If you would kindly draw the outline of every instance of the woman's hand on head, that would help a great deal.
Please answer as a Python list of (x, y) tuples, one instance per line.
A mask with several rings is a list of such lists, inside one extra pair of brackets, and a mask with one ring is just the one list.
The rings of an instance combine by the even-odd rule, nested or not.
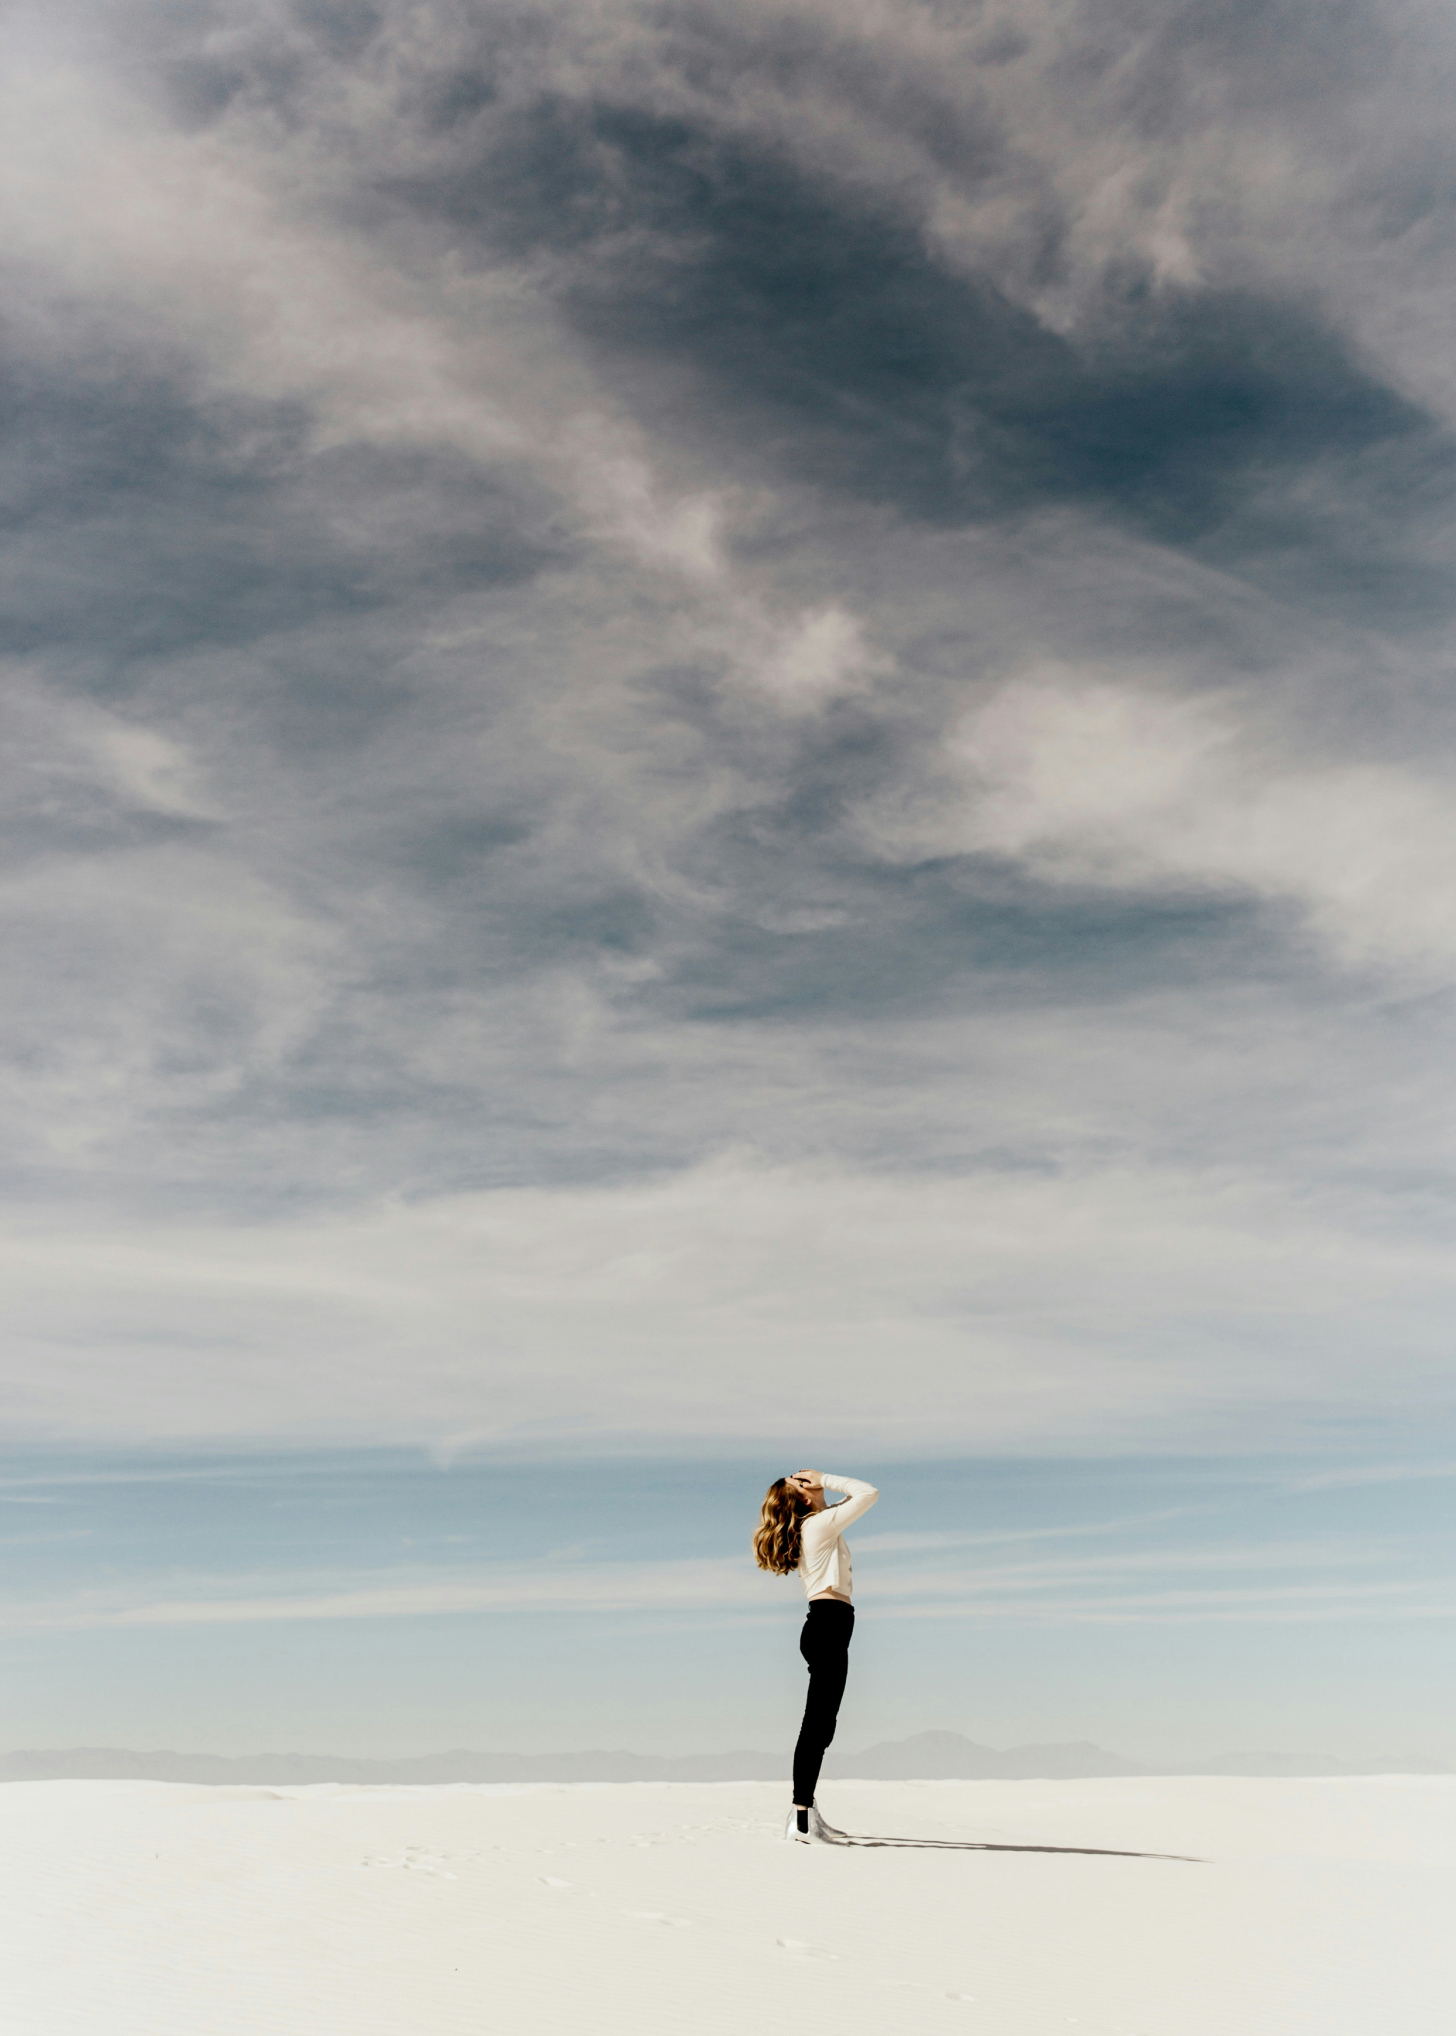
[(807, 1490), (823, 1489), (823, 1482), (821, 1474), (814, 1470), (802, 1470), (792, 1474), (787, 1482), (798, 1485)]

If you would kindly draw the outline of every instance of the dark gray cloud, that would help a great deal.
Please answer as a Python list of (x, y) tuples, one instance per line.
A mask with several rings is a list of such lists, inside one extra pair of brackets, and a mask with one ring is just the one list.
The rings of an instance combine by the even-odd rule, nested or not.
[[(847, 491), (926, 521), (955, 525), (1056, 503), (1114, 514), (1145, 534), (1237, 561), (1277, 547), (1287, 576), (1298, 554), (1349, 546), (1351, 524), (1449, 499), (1451, 445), (1438, 421), (1353, 360), (1343, 337), (1303, 304), (1225, 289), (1158, 291), (1139, 273), (1113, 278), (1091, 330), (1072, 339), (1050, 330), (986, 278), (960, 272), (928, 253), (916, 218), (846, 184), (811, 178), (781, 152), (722, 141), (711, 129), (615, 106), (569, 105), (546, 98), (445, 177), (405, 185), (405, 198), (448, 221), (459, 247), (524, 253), (544, 246), (569, 256), (558, 297), (587, 342), (613, 354), (618, 377), (657, 422), (690, 431), (699, 420), (713, 456), (750, 446), (769, 475)], [(1361, 574), (1370, 600), (1382, 565), (1409, 586), (1411, 569), (1386, 553)], [(1365, 498), (1342, 518), (1328, 497)], [(679, 398), (664, 415), (663, 385)]]
[[(574, 1378), (604, 1420), (588, 1325), (641, 1373), (621, 1422), (639, 1421), (695, 1336), (716, 1353), (682, 1421), (713, 1424), (758, 1375), (730, 1353), (769, 1319), (768, 1348), (843, 1307), (921, 1349), (925, 1395), (970, 1366), (972, 1419), (1020, 1434), (1049, 1395), (1123, 1439), (1217, 1398), (1299, 1421), (1378, 1393), (1375, 1321), (1389, 1304), (1403, 1393), (1430, 1393), (1445, 1130), (1420, 1097), (1443, 1052), (1450, 983), (1451, 389), (1440, 350), (1456, 144), (1393, 13), (1090, 6), (1061, 17), (954, 9), (329, 7), (124, 8), (112, 23), (17, 16), (8, 145), (22, 202), (0, 220), (11, 311), (0, 372), (0, 567), (7, 655), (6, 912), (21, 970), (4, 1008), (8, 1183), (18, 1202), (57, 1211), (35, 1264), (74, 1265), (93, 1320), (33, 1306), (34, 1347), (185, 1349), (193, 1319), (126, 1223), (216, 1223), (183, 1286), (266, 1247), (235, 1343), (203, 1368), (186, 1420), (237, 1431), (274, 1329), (295, 1352), (321, 1326), (276, 1419), (320, 1426), (348, 1391), (351, 1306), (379, 1380), (410, 1376), (389, 1294), (439, 1282), (441, 1366), (420, 1428), (466, 1432), (493, 1391), (532, 1420), (530, 1376)], [(1310, 1284), (1332, 1253), (1351, 1267), (1327, 1383), (1328, 1308)], [(505, 1324), (477, 1364), (469, 1323)]]
[(0, 385), (0, 516), (6, 536), (5, 602), (0, 621), (11, 651), (100, 656), (115, 675), (139, 659), (171, 656), (209, 644), (235, 646), (316, 622), (320, 615), (381, 611), (529, 576), (562, 549), (549, 506), (518, 482), (442, 452), (315, 447), (301, 406), (222, 400), (192, 386), (187, 364), (132, 359), (62, 366), (19, 360)]

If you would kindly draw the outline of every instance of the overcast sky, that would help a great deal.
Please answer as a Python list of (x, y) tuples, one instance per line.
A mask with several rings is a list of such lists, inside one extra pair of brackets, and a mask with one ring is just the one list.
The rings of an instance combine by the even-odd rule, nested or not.
[(1456, 976), (1456, 700), (1451, 683), (1456, 127), (1450, 9), (1395, 0), (1018, 0), (602, 0), (595, 6), (468, 0), (54, 0), (7, 8), (0, 34), (3, 576), (5, 1415), (10, 1444), (94, 1450), (418, 1446), (442, 1464), (503, 1452), (872, 1455), (1367, 1453), (1387, 1464), (1454, 1454), (1451, 1005)]

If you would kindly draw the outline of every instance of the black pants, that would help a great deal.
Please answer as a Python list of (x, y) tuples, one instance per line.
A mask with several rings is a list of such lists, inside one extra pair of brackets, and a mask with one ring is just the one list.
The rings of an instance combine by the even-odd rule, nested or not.
[(847, 1679), (848, 1651), (854, 1624), (854, 1607), (836, 1599), (819, 1599), (810, 1603), (800, 1641), (800, 1651), (809, 1667), (809, 1691), (793, 1764), (793, 1802), (803, 1807), (812, 1804), (824, 1753), (834, 1737), (838, 1712)]

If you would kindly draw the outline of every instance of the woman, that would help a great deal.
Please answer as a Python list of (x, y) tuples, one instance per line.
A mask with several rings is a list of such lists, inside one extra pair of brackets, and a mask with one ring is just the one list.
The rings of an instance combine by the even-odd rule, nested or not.
[[(815, 1792), (824, 1753), (832, 1740), (847, 1675), (849, 1645), (854, 1626), (851, 1556), (842, 1534), (846, 1526), (869, 1510), (880, 1495), (875, 1487), (862, 1481), (805, 1470), (775, 1481), (766, 1494), (753, 1544), (759, 1567), (781, 1575), (800, 1574), (809, 1603), (799, 1647), (809, 1671), (809, 1691), (793, 1764), (793, 1806), (785, 1831), (786, 1840), (804, 1843), (843, 1842), (844, 1834), (825, 1824), (815, 1805)], [(826, 1488), (848, 1495), (832, 1508), (826, 1502)]]

